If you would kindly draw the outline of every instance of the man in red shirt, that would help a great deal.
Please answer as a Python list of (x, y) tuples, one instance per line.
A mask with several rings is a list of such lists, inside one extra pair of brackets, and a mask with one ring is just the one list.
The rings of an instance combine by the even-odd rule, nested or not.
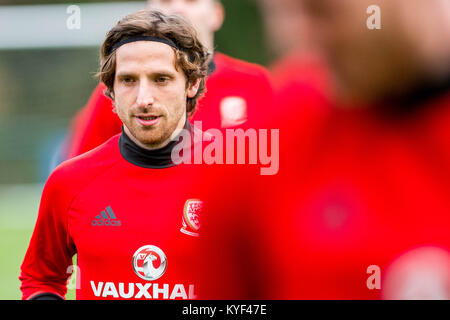
[(183, 149), (195, 148), (196, 141), (190, 143), (181, 139), (186, 130), (191, 134), (195, 131), (187, 120), (187, 114), (194, 111), (199, 97), (204, 91), (208, 64), (208, 52), (196, 37), (193, 27), (179, 16), (167, 16), (155, 11), (143, 10), (123, 18), (111, 29), (102, 45), (99, 77), (107, 89), (106, 93), (113, 101), (118, 115), (123, 124), (123, 131), (96, 149), (63, 163), (53, 171), (44, 188), (37, 221), (21, 270), (20, 280), (23, 299), (56, 299), (65, 297), (67, 279), (70, 275), (73, 254), (77, 254), (77, 299), (192, 299), (196, 297), (196, 258), (195, 251), (202, 203), (198, 198), (197, 186), (206, 181), (198, 178), (196, 168), (183, 164), (175, 165), (171, 152), (183, 142)]
[[(247, 298), (298, 299), (450, 299), (450, 130), (450, 37), (448, 2), (436, 0), (379, 1), (381, 12), (381, 29), (370, 29), (366, 23), (378, 8), (367, 9), (374, 3), (363, 0), (303, 0), (312, 36), (323, 49), (337, 76), (341, 104), (327, 113), (315, 113), (296, 103), (285, 105), (277, 121), (280, 131), (280, 165), (278, 175), (247, 179), (245, 186), (238, 182), (248, 176), (243, 172), (238, 179), (224, 173), (223, 181), (231, 186), (206, 208), (203, 235), (215, 247), (207, 247), (205, 254), (223, 276), (214, 285), (218, 291), (215, 298), (238, 293)], [(243, 281), (233, 281), (242, 278), (242, 274), (250, 275)], [(293, 102), (299, 93), (291, 91)], [(233, 268), (227, 266), (226, 261), (234, 261)]]
[[(199, 103), (195, 113), (190, 115), (192, 120), (202, 121), (202, 130), (213, 128), (248, 127), (265, 112), (262, 107), (270, 104), (272, 100), (272, 90), (267, 71), (261, 66), (232, 58), (219, 52), (214, 52), (214, 33), (221, 27), (224, 17), (224, 8), (219, 0), (148, 0), (148, 6), (169, 14), (179, 14), (187, 18), (194, 26), (202, 43), (207, 47), (209, 51), (214, 53), (209, 65), (209, 74), (206, 85), (207, 91), (204, 97)], [(100, 83), (93, 93), (87, 104), (75, 117), (71, 125), (66, 143), (63, 148), (64, 158), (71, 158), (87, 151), (99, 145), (114, 135), (120, 132), (121, 121), (113, 111), (113, 107), (110, 100), (103, 94), (105, 87)]]

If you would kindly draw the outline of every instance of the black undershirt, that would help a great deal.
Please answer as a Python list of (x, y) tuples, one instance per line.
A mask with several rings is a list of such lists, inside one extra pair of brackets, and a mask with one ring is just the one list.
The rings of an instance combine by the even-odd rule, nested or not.
[[(161, 148), (152, 150), (145, 149), (139, 146), (134, 142), (130, 138), (124, 131), (122, 126), (122, 133), (119, 139), (119, 150), (124, 159), (133, 164), (145, 168), (158, 169), (167, 168), (177, 165), (172, 162), (172, 150), (178, 143), (182, 143), (182, 138), (181, 133), (172, 140), (165, 146)], [(183, 129), (187, 130), (193, 135), (193, 126), (187, 120)]]
[(376, 103), (379, 111), (386, 116), (396, 119), (411, 116), (420, 113), (427, 104), (427, 102), (432, 101), (437, 98), (444, 95), (450, 91), (450, 70), (445, 76), (438, 79), (423, 79), (415, 83), (415, 85), (411, 86), (403, 92), (385, 98), (380, 100)]

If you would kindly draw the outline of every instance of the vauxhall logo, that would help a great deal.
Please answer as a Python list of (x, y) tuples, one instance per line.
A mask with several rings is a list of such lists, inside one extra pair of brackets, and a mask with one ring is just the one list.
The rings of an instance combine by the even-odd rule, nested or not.
[[(92, 291), (95, 297), (133, 299), (168, 299), (172, 300), (185, 299), (197, 299), (194, 284), (170, 283), (135, 283), (131, 282), (127, 283), (121, 282), (102, 282), (90, 281)], [(145, 245), (136, 250), (132, 259), (132, 266), (134, 271), (138, 277), (146, 281), (154, 281), (162, 278), (166, 271), (167, 267), (167, 258), (165, 254), (160, 248), (153, 245)]]
[(167, 260), (166, 256), (163, 251), (159, 248), (155, 246), (151, 245), (147, 245), (138, 249), (133, 256), (133, 268), (136, 274), (142, 279), (149, 281), (157, 280), (165, 273), (167, 266)]
[(121, 221), (117, 219), (111, 207), (109, 205), (107, 208), (100, 213), (100, 215), (97, 215), (94, 220), (91, 221), (91, 225), (96, 226), (121, 226)]

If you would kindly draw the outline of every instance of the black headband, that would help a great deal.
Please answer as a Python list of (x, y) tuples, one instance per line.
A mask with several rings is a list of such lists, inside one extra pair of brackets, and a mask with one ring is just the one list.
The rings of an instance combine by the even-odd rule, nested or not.
[(109, 50), (108, 55), (110, 54), (118, 48), (123, 45), (131, 42), (142, 41), (151, 41), (163, 43), (172, 47), (175, 49), (179, 50), (178, 46), (172, 41), (167, 39), (154, 37), (150, 36), (135, 36), (128, 38), (117, 43)]

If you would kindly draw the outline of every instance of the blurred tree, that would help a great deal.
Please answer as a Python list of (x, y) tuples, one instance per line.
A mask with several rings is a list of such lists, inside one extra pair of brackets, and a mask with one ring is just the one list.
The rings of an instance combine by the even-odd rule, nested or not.
[(265, 65), (269, 62), (269, 56), (264, 37), (264, 29), (262, 25), (262, 21), (258, 6), (255, 1), (249, 0), (223, 0), (226, 12), (226, 16), (223, 28), (216, 33), (216, 44), (217, 50), (238, 58)]

